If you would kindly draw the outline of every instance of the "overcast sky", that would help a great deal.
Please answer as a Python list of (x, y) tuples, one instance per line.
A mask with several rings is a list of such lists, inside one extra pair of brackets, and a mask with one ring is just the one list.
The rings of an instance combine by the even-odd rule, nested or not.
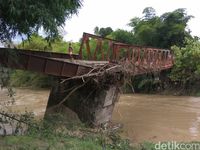
[(127, 25), (132, 17), (141, 17), (143, 9), (147, 7), (153, 7), (156, 11), (157, 15), (160, 15), (166, 12), (172, 11), (179, 8), (186, 8), (188, 15), (192, 15), (196, 18), (192, 18), (189, 23), (189, 28), (192, 32), (192, 35), (200, 36), (200, 9), (198, 0), (84, 0), (82, 8), (79, 11), (79, 15), (73, 15), (71, 19), (67, 20), (64, 28), (65, 34), (64, 39), (67, 41), (78, 41), (82, 36), (83, 32), (93, 33), (94, 28), (95, 26), (102, 27), (112, 27), (114, 30), (119, 28), (124, 29), (131, 30)]

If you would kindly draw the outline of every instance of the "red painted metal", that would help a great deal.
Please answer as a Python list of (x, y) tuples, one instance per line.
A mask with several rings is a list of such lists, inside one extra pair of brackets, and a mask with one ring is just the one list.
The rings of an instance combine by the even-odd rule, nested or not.
[[(29, 50), (21, 49), (17, 49), (17, 53), (18, 52), (26, 54), (30, 54), (39, 56), (44, 57), (58, 58), (69, 59), (72, 57), (75, 59), (79, 59), (79, 55), (75, 54), (70, 55), (66, 53), (67, 54), (63, 53), (53, 52), (37, 50)], [(5, 49), (5, 50), (8, 48), (1, 48), (1, 50)]]
[(88, 73), (92, 68), (92, 67), (72, 62), (68, 61), (65, 60), (67, 59), (63, 59), (63, 57), (67, 57), (68, 58), (69, 56), (64, 54), (59, 58), (54, 58), (59, 56), (61, 55), (57, 55), (50, 57), (39, 56), (39, 54), (45, 54), (38, 52), (34, 52), (35, 55), (32, 54), (33, 51), (29, 53), (28, 51), (11, 49), (0, 48), (0, 64), (1, 64), (6, 67), (17, 69), (19, 69), (33, 71), (45, 74), (47, 74), (62, 77), (70, 77), (82, 75)]
[[(28, 70), (61, 77), (70, 77), (82, 75), (87, 73), (94, 68), (94, 63), (98, 64), (100, 63), (95, 61), (108, 61), (108, 63), (122, 63), (130, 65), (134, 68), (131, 72), (133, 75), (140, 74), (157, 71), (170, 68), (173, 66), (173, 56), (170, 50), (139, 46), (126, 44), (107, 38), (102, 38), (102, 37), (86, 33), (84, 33), (83, 36), (82, 41), (79, 52), (79, 55), (72, 55), (60, 53), (48, 52), (41, 51), (12, 49), (4, 48), (0, 48), (0, 63), (7, 67), (18, 69)], [(84, 65), (84, 60), (90, 60), (92, 65)], [(72, 61), (72, 56), (74, 60), (79, 60), (79, 63)]]
[[(106, 60), (110, 62), (111, 63), (117, 63), (120, 61), (127, 60), (131, 63), (135, 64), (136, 66), (145, 68), (149, 70), (159, 70), (171, 68), (173, 65), (173, 56), (170, 50), (162, 49), (155, 48), (142, 46), (132, 45), (121, 43), (115, 40), (94, 35), (86, 33), (83, 33), (83, 36), (81, 45), (79, 53), (80, 58), (98, 61), (102, 61)], [(106, 52), (102, 47), (107, 47)], [(83, 51), (86, 49), (88, 51)], [(99, 43), (101, 43), (101, 47), (100, 45)]]

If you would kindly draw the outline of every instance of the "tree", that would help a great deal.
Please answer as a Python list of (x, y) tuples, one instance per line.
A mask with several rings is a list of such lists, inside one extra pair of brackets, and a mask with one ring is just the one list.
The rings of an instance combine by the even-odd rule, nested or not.
[(120, 42), (128, 44), (134, 44), (135, 43), (135, 39), (133, 33), (130, 32), (125, 30), (119, 29), (117, 30), (112, 33), (111, 33), (110, 37)]
[(95, 27), (94, 30), (94, 34), (99, 35), (103, 37), (105, 37), (109, 35), (113, 32), (112, 28), (110, 27), (103, 28)]
[(156, 30), (161, 32), (159, 32), (160, 46), (162, 47), (166, 47), (170, 48), (171, 46), (176, 45), (180, 47), (184, 47), (185, 43), (185, 38), (187, 38), (191, 37), (190, 35), (190, 31), (187, 31), (187, 25), (188, 21), (193, 17), (191, 16), (186, 14), (185, 9), (177, 9), (175, 11), (163, 14), (160, 18), (160, 19), (162, 22), (162, 23), (158, 29)]
[(97, 25), (94, 29), (94, 34), (99, 35), (99, 27)]
[(155, 10), (151, 7), (146, 7), (143, 12), (144, 16), (141, 18), (135, 18), (131, 19), (129, 24), (128, 25), (132, 27), (132, 31), (134, 34), (136, 40), (137, 38), (137, 44), (157, 47), (164, 48), (169, 48), (174, 45), (176, 45), (180, 47), (184, 46), (184, 40), (186, 37), (190, 37), (190, 33), (187, 29), (187, 25), (188, 21), (193, 17), (186, 14), (185, 9), (178, 9), (172, 12), (165, 13), (159, 17), (155, 15)]
[(53, 44), (49, 45), (49, 44), (43, 37), (37, 34), (32, 34), (29, 39), (24, 40), (23, 42), (18, 45), (17, 44), (17, 48), (22, 49), (26, 49), (39, 50), (43, 51), (44, 49), (44, 51), (48, 49), (48, 50), (52, 50), (52, 49), (51, 45)]
[(131, 28), (132, 26), (132, 32), (134, 33), (136, 29), (136, 28), (139, 24), (141, 20), (139, 17), (136, 17), (132, 18), (128, 24)]
[[(50, 50), (54, 52), (65, 53), (69, 51), (67, 51), (69, 44), (70, 43), (65, 42), (62, 37), (59, 37), (55, 39), (51, 43), (51, 45), (49, 45), (49, 43), (43, 37), (36, 34), (32, 34), (29, 39), (25, 40), (17, 46), (17, 48), (24, 49), (32, 49), (40, 51), (48, 51)], [(9, 78), (6, 80), (10, 81), (11, 85), (16, 86), (23, 86), (42, 87), (50, 87), (53, 81), (53, 77), (32, 72), (20, 70), (14, 70), (16, 71), (12, 71), (10, 79)], [(80, 43), (72, 43), (72, 46), (74, 50), (74, 53), (78, 53), (79, 47), (80, 47)], [(2, 84), (1, 77), (1, 72), (4, 72), (2, 71), (0, 66), (0, 85)]]
[(200, 82), (200, 43), (198, 40), (194, 39), (186, 39), (186, 43), (185, 47), (180, 48), (176, 46), (173, 46), (172, 49), (174, 53), (176, 59), (175, 60), (174, 66), (172, 70), (172, 72), (170, 76), (172, 80), (179, 83), (179, 86), (181, 86), (184, 88), (188, 88), (192, 86), (192, 85), (199, 84), (198, 82)]
[(64, 25), (66, 18), (70, 18), (72, 14), (77, 14), (78, 10), (81, 6), (81, 0), (5, 0), (0, 0), (0, 41), (10, 40), (16, 36), (17, 35), (24, 35), (22, 34), (29, 36), (37, 31), (42, 28), (43, 28), (49, 38), (55, 37), (58, 35), (58, 31), (57, 27)]
[(156, 16), (156, 12), (154, 8), (150, 7), (146, 7), (143, 11), (144, 17), (144, 19), (148, 20), (154, 18)]

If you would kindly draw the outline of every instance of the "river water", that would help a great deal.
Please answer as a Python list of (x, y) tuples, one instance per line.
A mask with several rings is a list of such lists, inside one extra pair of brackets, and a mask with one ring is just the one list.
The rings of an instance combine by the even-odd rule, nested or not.
[(133, 142), (152, 141), (156, 142), (161, 141), (189, 141), (200, 140), (200, 97), (174, 96), (147, 95), (140, 95), (136, 94), (134, 95), (122, 95), (118, 104), (116, 105), (113, 117), (113, 121), (123, 123), (124, 127), (124, 131), (123, 135), (129, 138)]
[[(200, 140), (200, 97), (176, 96), (147, 95), (135, 94), (133, 95), (121, 95), (119, 102), (116, 104), (113, 115), (113, 122), (119, 123), (123, 124), (123, 136), (129, 138), (132, 142), (155, 141), (153, 142), (164, 141), (196, 141)], [(49, 90), (39, 90), (21, 89), (17, 89), (15, 97), (16, 101), (14, 106), (10, 106), (5, 109), (11, 110), (17, 112), (22, 112), (26, 110), (34, 112), (36, 116), (42, 117), (45, 111), (49, 93)], [(1, 103), (8, 99), (9, 99), (7, 95), (6, 90), (0, 90), (0, 101)]]

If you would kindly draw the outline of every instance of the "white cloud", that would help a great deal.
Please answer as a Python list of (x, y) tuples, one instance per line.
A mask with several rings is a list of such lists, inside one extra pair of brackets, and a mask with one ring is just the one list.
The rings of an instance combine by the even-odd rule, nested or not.
[(136, 17), (142, 17), (142, 12), (145, 7), (151, 7), (155, 8), (158, 15), (160, 15), (166, 12), (172, 11), (179, 8), (187, 8), (188, 15), (192, 15), (195, 17), (189, 23), (189, 27), (194, 35), (200, 36), (199, 28), (200, 24), (200, 18), (198, 1), (196, 0), (138, 0), (88, 0), (84, 0), (83, 6), (80, 10), (78, 16), (74, 15), (71, 19), (66, 21), (65, 30), (67, 33), (64, 39), (67, 41), (73, 40), (74, 41), (78, 41), (82, 37), (82, 33), (85, 32), (93, 33), (94, 26), (105, 27), (111, 26), (114, 29), (120, 28), (124, 29), (128, 29), (127, 24), (131, 18)]

